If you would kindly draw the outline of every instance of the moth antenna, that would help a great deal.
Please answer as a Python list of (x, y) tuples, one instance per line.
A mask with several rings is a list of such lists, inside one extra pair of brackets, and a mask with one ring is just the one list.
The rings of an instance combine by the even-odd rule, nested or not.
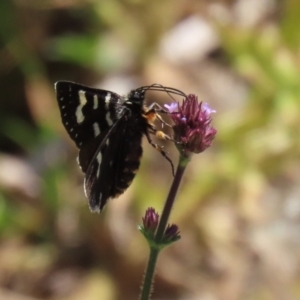
[(153, 84), (149, 86), (144, 86), (139, 89), (141, 89), (145, 91), (149, 91), (149, 90), (153, 91), (157, 91), (166, 92), (175, 102), (176, 100), (172, 95), (172, 94), (181, 96), (185, 98), (188, 96), (185, 93), (180, 90), (174, 88), (168, 87), (162, 86), (164, 85), (157, 84)]

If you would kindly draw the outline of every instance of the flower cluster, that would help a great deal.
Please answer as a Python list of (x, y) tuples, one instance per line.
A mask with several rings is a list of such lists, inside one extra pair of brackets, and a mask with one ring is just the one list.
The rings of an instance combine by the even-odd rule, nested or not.
[(141, 231), (149, 243), (150, 244), (159, 248), (162, 248), (180, 239), (179, 230), (178, 226), (174, 224), (168, 224), (163, 236), (163, 238), (159, 245), (155, 245), (155, 235), (159, 222), (159, 217), (158, 213), (156, 213), (155, 209), (150, 207), (146, 211), (145, 215), (142, 219), (143, 223), (144, 224), (139, 226), (140, 231)]
[(198, 97), (190, 93), (183, 101), (181, 105), (177, 102), (165, 106), (168, 110), (172, 119), (175, 124), (173, 127), (174, 133), (174, 138), (178, 143), (178, 147), (181, 154), (185, 157), (189, 157), (191, 153), (201, 153), (210, 146), (217, 132), (211, 125), (212, 120), (210, 115), (216, 111), (209, 107), (207, 103), (198, 102)]

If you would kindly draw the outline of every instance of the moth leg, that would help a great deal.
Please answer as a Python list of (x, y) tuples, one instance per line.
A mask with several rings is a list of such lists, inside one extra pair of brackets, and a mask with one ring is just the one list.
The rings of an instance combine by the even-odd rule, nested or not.
[[(174, 166), (172, 160), (168, 157), (167, 153), (163, 150), (163, 147), (158, 145), (159, 144), (154, 143), (151, 138), (148, 131), (145, 134), (149, 143), (150, 143), (152, 147), (153, 147), (162, 154), (162, 155), (165, 159), (169, 161), (170, 165), (171, 165), (172, 171), (173, 176), (175, 176), (175, 171)], [(161, 132), (164, 136), (168, 136), (163, 133), (164, 132), (158, 131), (157, 132), (154, 128), (155, 134), (157, 137)]]
[(147, 107), (147, 112), (144, 114), (147, 116), (155, 116), (151, 118), (155, 120), (156, 118), (164, 125), (169, 126), (167, 127), (172, 127), (171, 125), (164, 121), (160, 115), (157, 113), (163, 113), (168, 114), (169, 112), (162, 108), (158, 103), (155, 102), (153, 103)]
[(155, 125), (154, 125), (150, 123), (148, 123), (148, 129), (152, 135), (153, 133), (157, 138), (171, 141), (175, 142), (175, 140), (174, 140), (168, 135), (163, 132), (164, 131), (158, 130), (156, 129)]
[(165, 125), (169, 127), (173, 127), (171, 125), (164, 121), (160, 115), (158, 114), (156, 114), (156, 118), (162, 123), (162, 128), (164, 124)]
[(166, 134), (162, 131), (158, 130), (155, 129), (157, 128), (153, 128), (151, 132), (153, 134), (158, 138), (171, 141), (177, 144), (182, 144), (182, 142), (175, 140)]
[(163, 123), (171, 127), (173, 127), (162, 120), (160, 115), (158, 114), (157, 114), (153, 109), (145, 113), (144, 114), (148, 121), (148, 128), (152, 134), (157, 135), (155, 136), (161, 139), (169, 140), (177, 144), (180, 144), (181, 142), (175, 140), (168, 135), (163, 132), (164, 131), (157, 130), (154, 124), (153, 123), (153, 119), (154, 121), (156, 117), (157, 118)]
[(149, 110), (154, 110), (156, 112), (164, 113), (168, 114), (169, 112), (162, 107), (162, 106), (155, 102), (151, 103), (148, 107)]
[(153, 132), (153, 133), (157, 138), (171, 141), (175, 141), (173, 139), (162, 131), (158, 130), (155, 129)]

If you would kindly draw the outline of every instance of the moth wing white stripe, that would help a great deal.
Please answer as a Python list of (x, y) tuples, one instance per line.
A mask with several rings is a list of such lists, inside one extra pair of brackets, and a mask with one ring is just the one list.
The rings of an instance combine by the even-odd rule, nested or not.
[(83, 122), (85, 117), (84, 116), (82, 112), (82, 109), (87, 102), (86, 96), (85, 95), (85, 91), (80, 90), (79, 93), (79, 102), (80, 102), (78, 107), (77, 108), (75, 113), (76, 115), (77, 121), (78, 123), (82, 123)]
[(111, 93), (107, 93), (106, 97), (105, 98), (105, 104), (107, 110), (111, 99)]
[(106, 114), (106, 120), (109, 126), (111, 126), (113, 123), (112, 119), (110, 118), (110, 114), (108, 111)]
[(102, 155), (100, 151), (97, 156), (98, 165), (97, 174), (96, 175), (98, 179), (100, 175), (100, 167), (102, 159)]
[(99, 135), (100, 134), (100, 130), (99, 125), (96, 121), (93, 125), (94, 131), (94, 133), (95, 137)]
[(94, 95), (93, 99), (94, 101), (93, 109), (97, 109), (98, 107), (98, 99), (97, 95)]

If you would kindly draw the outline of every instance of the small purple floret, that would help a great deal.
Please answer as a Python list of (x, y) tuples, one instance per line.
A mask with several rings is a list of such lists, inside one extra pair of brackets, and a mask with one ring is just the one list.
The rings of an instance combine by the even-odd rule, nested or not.
[(164, 105), (170, 113), (172, 113), (178, 110), (179, 104), (176, 102), (171, 103), (170, 105), (166, 104)]
[(155, 232), (158, 225), (159, 220), (159, 216), (156, 212), (154, 208), (151, 207), (146, 210), (145, 217), (142, 218), (144, 229), (148, 231), (153, 233)]
[(180, 238), (180, 234), (178, 226), (174, 224), (168, 224), (164, 234), (163, 240), (166, 242), (171, 242), (179, 239)]

